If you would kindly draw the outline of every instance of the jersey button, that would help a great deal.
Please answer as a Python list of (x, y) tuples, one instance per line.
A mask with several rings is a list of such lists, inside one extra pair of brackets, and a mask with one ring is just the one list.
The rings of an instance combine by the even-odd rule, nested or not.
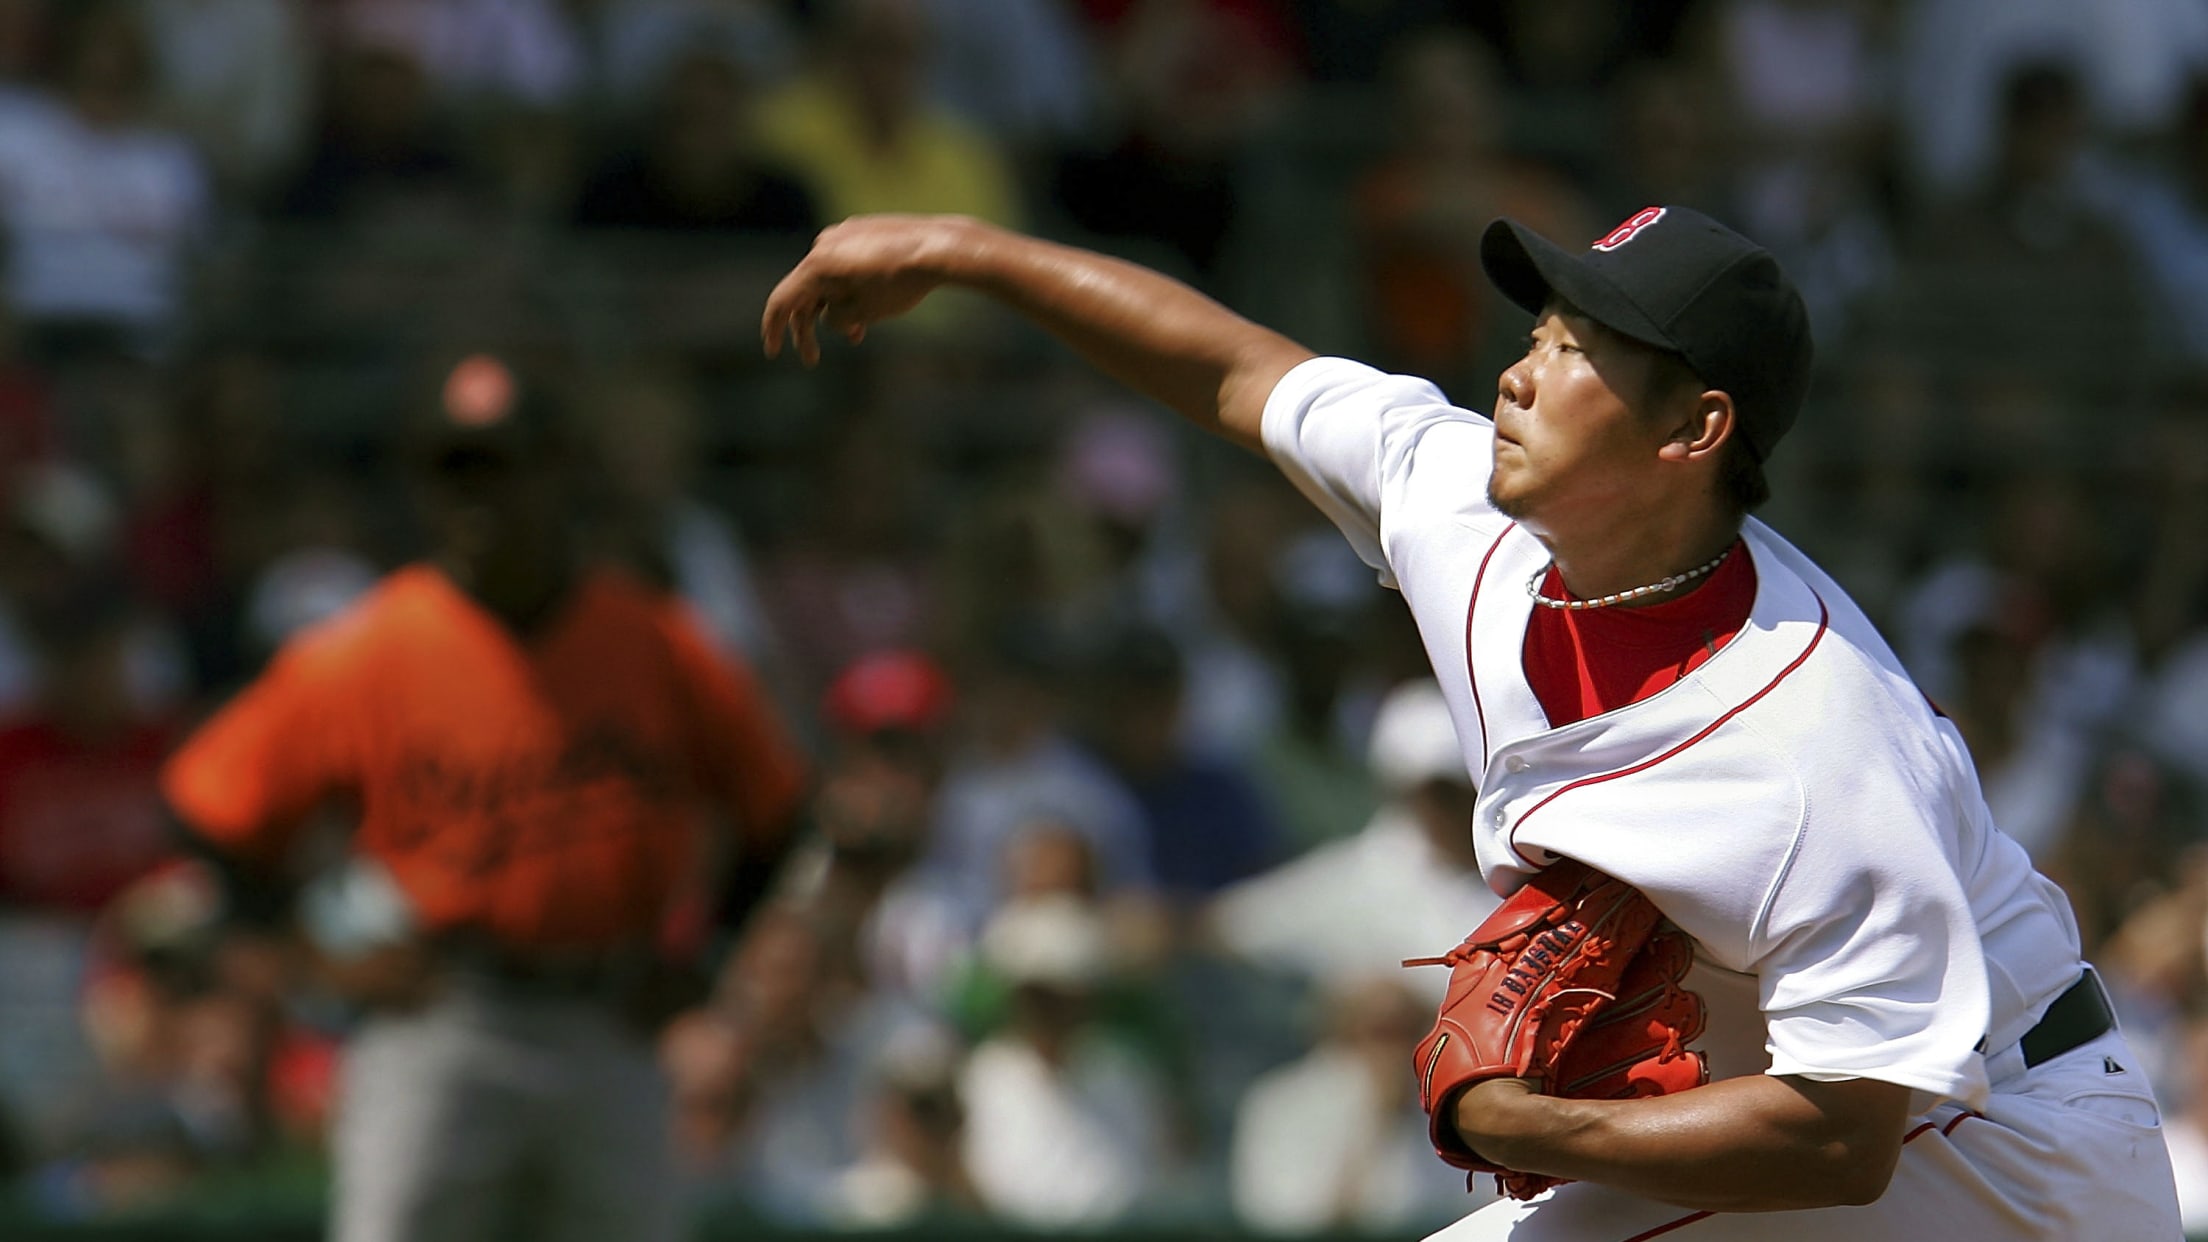
[(1505, 767), (1507, 771), (1514, 773), (1523, 772), (1530, 766), (1527, 760), (1520, 756), (1513, 755), (1505, 760)]
[(1507, 814), (1504, 808), (1497, 806), (1490, 811), (1490, 822), (1497, 827), (1504, 825), (1507, 819)]

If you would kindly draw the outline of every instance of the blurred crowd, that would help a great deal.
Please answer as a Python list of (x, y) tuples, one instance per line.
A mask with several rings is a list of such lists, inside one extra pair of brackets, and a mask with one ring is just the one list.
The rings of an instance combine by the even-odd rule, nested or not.
[(964, 212), (1158, 265), (1313, 346), (1426, 376), (1481, 409), (1526, 326), (1478, 274), (1479, 227), (1499, 213), (1576, 243), (1650, 202), (1698, 206), (1770, 245), (1810, 299), (1821, 359), (1810, 411), (1775, 462), (1769, 519), (1851, 589), (1972, 744), (1996, 817), (2066, 889), (2163, 1099), (2192, 1227), (2208, 1228), (2208, 141), (2208, 10), (2193, 0), (251, 0), (0, 0), (0, 1169), (35, 1215), (94, 1218), (315, 1181), (344, 1007), (291, 986), (265, 946), (224, 936), (203, 876), (176, 866), (155, 772), (178, 738), (277, 648), (422, 551), (399, 465), (399, 408), (438, 349), (487, 339), (557, 376), (591, 454), (575, 512), (595, 550), (689, 600), (728, 653), (755, 666), (819, 764), (810, 832), (772, 900), (718, 957), (712, 996), (663, 1035), (693, 1206), (805, 1227), (880, 1226), (941, 1216), (1054, 1228), (1193, 1219), (1281, 1231), (1437, 1226), (1475, 1203), (1426, 1148), (1406, 1063), (1442, 980), (1393, 963), (1448, 947), (1490, 907), (1464, 831), (1473, 792), (1402, 606), (1263, 465), (1185, 433), (980, 303), (944, 299), (808, 375), (756, 359), (762, 296), (823, 223), (874, 210)]

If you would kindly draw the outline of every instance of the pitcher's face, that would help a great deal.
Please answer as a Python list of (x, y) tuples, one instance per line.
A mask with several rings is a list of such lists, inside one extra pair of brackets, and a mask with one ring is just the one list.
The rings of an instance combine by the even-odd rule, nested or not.
[(1634, 402), (1650, 390), (1657, 358), (1654, 349), (1613, 332), (1553, 302), (1535, 323), (1525, 355), (1501, 374), (1494, 416), (1496, 434), (1488, 498), (1498, 511), (1540, 532), (1560, 515), (1602, 506), (1631, 511), (1637, 498), (1657, 483), (1657, 452), (1668, 438), (1661, 420), (1644, 416)]

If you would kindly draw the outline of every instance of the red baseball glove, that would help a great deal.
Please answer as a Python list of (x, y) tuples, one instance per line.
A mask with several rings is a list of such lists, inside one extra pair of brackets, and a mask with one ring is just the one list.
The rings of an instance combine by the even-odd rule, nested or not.
[(1457, 947), (1439, 958), (1412, 960), (1405, 965), (1445, 964), (1454, 970), (1435, 1025), (1416, 1050), (1414, 1064), (1433, 1145), (1444, 1161), (1473, 1173), (1496, 1173), (1506, 1194), (1525, 1200), (1563, 1180), (1513, 1171), (1486, 1160), (1466, 1146), (1452, 1121), (1456, 1096), (1475, 1083), (1491, 1077), (1524, 1077), (1545, 1093), (1572, 1098), (1630, 1098), (1660, 1095), (1700, 1085), (1708, 1076), (1702, 1055), (1684, 1047), (1703, 1032), (1706, 1019), (1701, 999), (1679, 985), (1692, 961), (1690, 941), (1677, 931), (1657, 931), (1662, 916), (1637, 889), (1570, 859), (1546, 869), (1509, 898)]

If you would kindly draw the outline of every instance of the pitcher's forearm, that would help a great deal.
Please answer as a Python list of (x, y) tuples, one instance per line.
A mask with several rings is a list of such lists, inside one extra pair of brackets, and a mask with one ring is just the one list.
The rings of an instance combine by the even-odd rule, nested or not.
[(1483, 1084), (1459, 1098), (1457, 1118), (1467, 1143), (1490, 1159), (1511, 1168), (1593, 1182), (1691, 1209), (1733, 1212), (1791, 1210), (1871, 1202), (1882, 1194), (1899, 1157), (1908, 1099), (1907, 1089), (1866, 1079), (1825, 1083), (1761, 1075), (1736, 1078), (1660, 1098), (1613, 1101), (1568, 1100), (1532, 1094), (1515, 1085)]
[(978, 289), (1017, 309), (1107, 374), (1175, 410), (1194, 423), (1255, 450), (1260, 446), (1259, 426), (1266, 399), (1281, 375), (1313, 353), (1295, 342), (1238, 315), (1185, 284), (1129, 262), (1000, 230), (984, 224), (961, 222), (957, 242), (944, 248), (946, 282)]

